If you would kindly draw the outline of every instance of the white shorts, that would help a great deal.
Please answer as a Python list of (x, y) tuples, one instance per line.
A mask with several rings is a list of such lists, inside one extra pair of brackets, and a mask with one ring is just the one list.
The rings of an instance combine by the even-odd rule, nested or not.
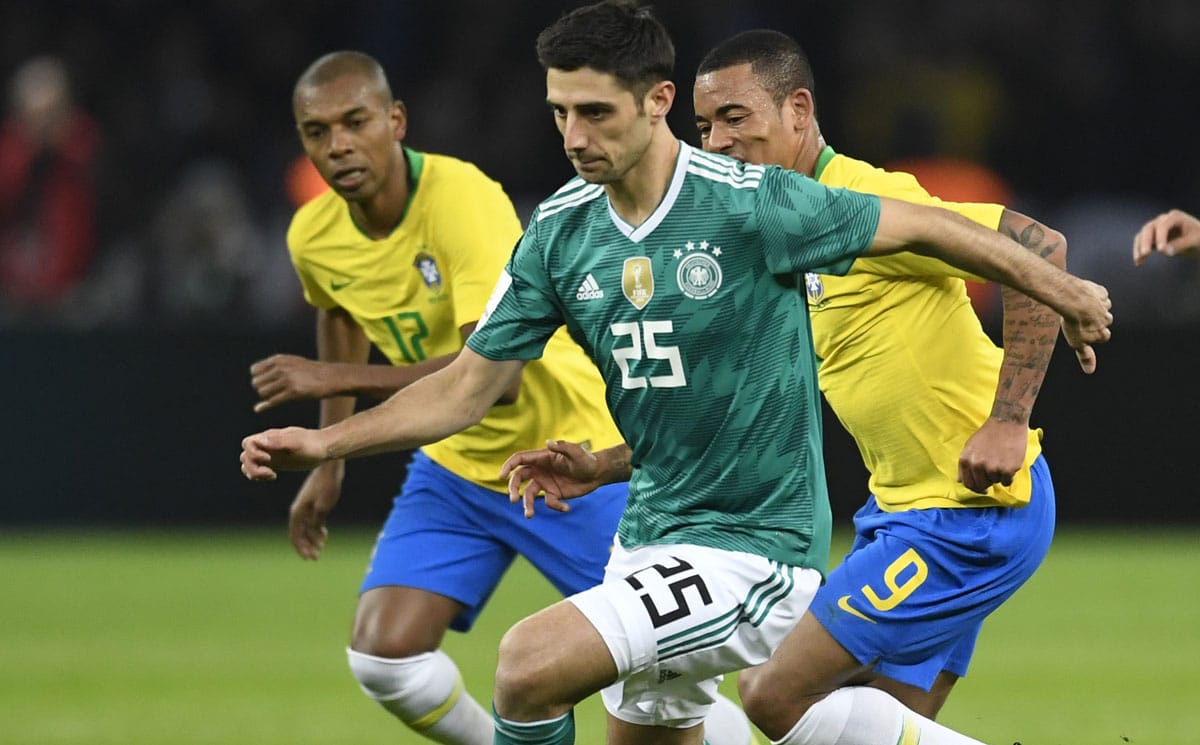
[(604, 583), (569, 598), (601, 634), (618, 668), (618, 681), (601, 692), (606, 708), (614, 716), (631, 724), (687, 728), (704, 721), (724, 674), (765, 662), (808, 607), (822, 579), (816, 570), (787, 566), (760, 556), (692, 545), (649, 545), (628, 551), (616, 545), (607, 566)]

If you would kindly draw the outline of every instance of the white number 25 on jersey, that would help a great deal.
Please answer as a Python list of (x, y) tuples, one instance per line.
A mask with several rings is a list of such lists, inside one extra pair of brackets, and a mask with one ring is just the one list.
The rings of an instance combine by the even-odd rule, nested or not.
[[(671, 334), (674, 328), (671, 320), (611, 324), (611, 331), (614, 336), (629, 336), (632, 343), (628, 346), (613, 349), (612, 354), (622, 373), (622, 384), (625, 389), (633, 389), (649, 387), (665, 388), (682, 387), (687, 385), (679, 349), (675, 346), (661, 346), (656, 342), (655, 334)], [(630, 362), (645, 359), (669, 361), (670, 374), (647, 377), (630, 375)]]

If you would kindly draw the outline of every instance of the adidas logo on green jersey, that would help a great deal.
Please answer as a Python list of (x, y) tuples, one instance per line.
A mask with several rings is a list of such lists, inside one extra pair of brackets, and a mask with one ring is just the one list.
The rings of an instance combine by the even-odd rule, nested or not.
[(591, 273), (588, 273), (583, 282), (577, 291), (576, 296), (577, 300), (588, 300), (601, 299), (604, 297), (604, 293)]

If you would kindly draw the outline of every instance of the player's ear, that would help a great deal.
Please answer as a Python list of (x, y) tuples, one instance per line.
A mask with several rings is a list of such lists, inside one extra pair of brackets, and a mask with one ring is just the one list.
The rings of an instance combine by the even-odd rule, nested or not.
[(815, 104), (811, 92), (805, 88), (797, 88), (790, 93), (783, 104), (790, 109), (796, 131), (807, 130), (815, 113)]
[(392, 103), (389, 115), (392, 123), (394, 138), (396, 142), (403, 142), (406, 136), (407, 122), (407, 114), (405, 105), (401, 100), (397, 99)]
[(676, 91), (674, 83), (667, 80), (658, 82), (648, 90), (644, 99), (644, 107), (646, 111), (652, 118), (657, 119), (665, 118), (673, 103)]

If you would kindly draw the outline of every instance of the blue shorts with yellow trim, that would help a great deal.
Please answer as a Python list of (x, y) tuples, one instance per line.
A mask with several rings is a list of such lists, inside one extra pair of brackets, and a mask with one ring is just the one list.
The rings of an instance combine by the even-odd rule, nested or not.
[(381, 586), (414, 587), (450, 597), (467, 607), (451, 622), (451, 629), (467, 632), (517, 554), (525, 556), (563, 595), (571, 595), (601, 583), (628, 492), (627, 483), (607, 485), (590, 494), (570, 501), (570, 512), (558, 513), (539, 504), (534, 519), (525, 519), (520, 505), (510, 503), (508, 496), (463, 479), (419, 451), (413, 454), (407, 477), (378, 538), (360, 592)]
[(1034, 572), (1049, 550), (1055, 523), (1054, 488), (1043, 456), (1031, 465), (1032, 493), (1030, 504), (1021, 508), (922, 509), (890, 513), (880, 510), (873, 497), (855, 516), (856, 539), (842, 564), (833, 569), (809, 609), (830, 634), (860, 662), (873, 665), (878, 673), (928, 691), (942, 669), (962, 677), (966, 673), (983, 620), (1015, 592)]

